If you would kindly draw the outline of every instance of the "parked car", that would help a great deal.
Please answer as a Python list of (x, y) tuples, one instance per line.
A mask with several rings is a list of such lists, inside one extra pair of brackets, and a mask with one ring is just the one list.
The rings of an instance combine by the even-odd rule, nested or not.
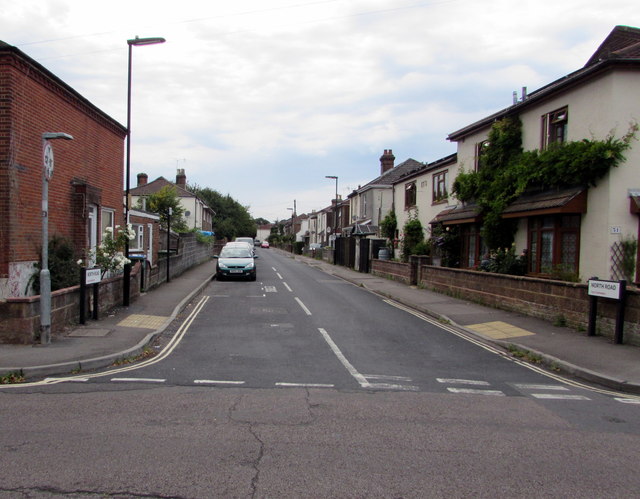
[(255, 251), (254, 246), (245, 241), (234, 241), (232, 242), (226, 243), (224, 247), (238, 247), (247, 248), (253, 253), (251, 254), (255, 254)]
[(248, 248), (246, 243), (229, 243), (223, 247), (219, 255), (214, 256), (217, 260), (216, 265), (216, 280), (222, 280), (229, 278), (247, 278), (252, 281), (256, 281), (256, 265), (255, 260), (259, 257), (253, 253), (253, 248)]
[(261, 245), (259, 246), (262, 248), (269, 248), (269, 246), (270, 246), (268, 241), (262, 241)]
[(236, 237), (235, 239), (234, 237), (234, 242), (246, 242), (250, 244), (252, 246), (254, 246), (254, 239), (250, 237)]
[(309, 250), (312, 254), (316, 254), (314, 253), (322, 248), (322, 245), (318, 243), (313, 243), (309, 244)]

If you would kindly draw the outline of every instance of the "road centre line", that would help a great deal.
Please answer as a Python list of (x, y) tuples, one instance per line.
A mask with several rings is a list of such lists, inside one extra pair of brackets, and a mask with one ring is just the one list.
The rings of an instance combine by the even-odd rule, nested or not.
[(282, 280), (283, 280), (283, 278), (277, 271), (276, 273), (277, 277)]
[(311, 316), (312, 314), (311, 312), (298, 297), (295, 297), (295, 299), (303, 310), (304, 310), (307, 315)]
[(290, 292), (292, 292), (292, 290), (289, 285), (285, 282), (283, 282), (283, 284), (287, 289)]
[(325, 329), (321, 328), (317, 328), (331, 349), (340, 361), (350, 374), (354, 377), (361, 387), (365, 388), (369, 388), (371, 385), (363, 375), (358, 372), (355, 368), (346, 358), (339, 348), (332, 339)]

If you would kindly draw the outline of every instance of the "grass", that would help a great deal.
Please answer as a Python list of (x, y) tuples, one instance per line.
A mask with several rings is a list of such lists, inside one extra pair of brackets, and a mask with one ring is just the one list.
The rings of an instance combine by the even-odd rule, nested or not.
[(26, 381), (24, 377), (21, 373), (17, 372), (12, 372), (14, 373), (10, 373), (0, 376), (0, 384), (13, 384), (22, 383)]
[(149, 347), (145, 347), (145, 348), (139, 355), (119, 359), (113, 362), (112, 366), (118, 366), (130, 364), (152, 357), (156, 355), (156, 353), (153, 349)]
[(521, 349), (511, 343), (508, 347), (509, 353), (515, 357), (528, 362), (535, 364), (541, 364), (543, 359), (539, 354), (536, 354), (527, 350)]

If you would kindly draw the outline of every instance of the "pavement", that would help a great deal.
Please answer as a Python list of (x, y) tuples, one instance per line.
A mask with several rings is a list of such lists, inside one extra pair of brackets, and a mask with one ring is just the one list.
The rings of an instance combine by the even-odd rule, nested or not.
[[(529, 352), (530, 357), (537, 356), (544, 367), (607, 388), (627, 393), (640, 394), (640, 346), (614, 344), (611, 339), (599, 336), (589, 337), (586, 333), (563, 327), (558, 327), (544, 320), (483, 306), (470, 302), (310, 258), (296, 255), (295, 260), (352, 283), (449, 325), (480, 341), (508, 351)], [(141, 295), (127, 307), (119, 307), (95, 321), (89, 319), (86, 325), (73, 328), (64, 335), (55, 335), (50, 345), (0, 345), (0, 377), (9, 373), (20, 373), (28, 380), (67, 375), (108, 367), (120, 360), (134, 358), (145, 350), (209, 284), (215, 273), (215, 259), (191, 269), (154, 289)], [(273, 248), (265, 251), (281, 251)]]

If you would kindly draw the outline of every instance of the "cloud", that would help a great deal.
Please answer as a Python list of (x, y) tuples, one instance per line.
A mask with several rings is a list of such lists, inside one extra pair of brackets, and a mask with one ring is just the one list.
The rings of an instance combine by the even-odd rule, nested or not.
[(23, 0), (3, 6), (0, 28), (3, 41), (19, 47), (116, 120), (126, 124), (127, 38), (164, 35), (166, 44), (133, 48), (132, 139), (132, 182), (139, 171), (145, 171), (152, 180), (160, 175), (172, 180), (178, 167), (186, 169), (188, 182), (218, 190), (251, 207), (252, 215), (272, 220), (286, 218), (295, 198), (298, 214), (329, 206), (335, 187), (324, 175), (337, 175), (342, 196), (379, 175), (379, 157), (384, 149), (392, 148), (399, 162), (410, 157), (423, 162), (433, 161), (456, 151), (446, 138), (449, 133), (511, 104), (513, 92), (525, 86), (531, 91), (581, 67), (616, 24), (638, 25), (636, 1), (622, 0), (511, 1), (503, 0), (412, 0), (241, 0), (237, 2), (114, 0), (97, 6), (83, 0)]

